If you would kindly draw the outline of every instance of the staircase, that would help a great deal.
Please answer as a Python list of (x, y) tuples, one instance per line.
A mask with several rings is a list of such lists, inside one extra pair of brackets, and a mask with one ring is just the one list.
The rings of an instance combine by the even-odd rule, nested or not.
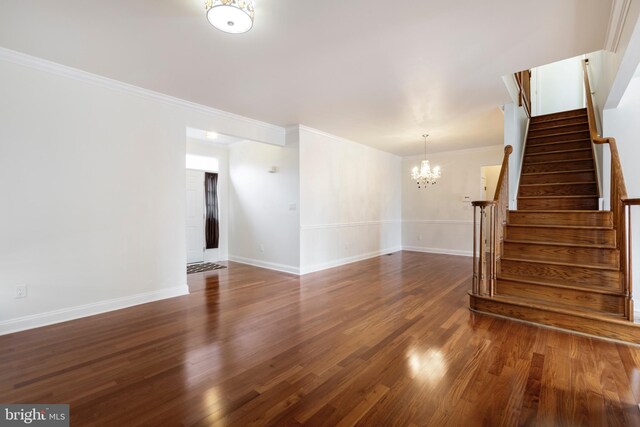
[[(582, 333), (640, 344), (640, 325), (633, 322), (633, 309), (623, 267), (619, 232), (621, 227), (613, 211), (599, 211), (599, 192), (588, 109), (580, 109), (531, 118), (525, 149), (517, 200), (518, 210), (508, 211), (504, 207), (505, 217), (496, 220), (495, 225), (501, 236), (495, 244), (497, 254), (493, 264), (487, 263), (487, 280), (491, 283), (483, 287), (475, 286), (471, 295), (471, 308), (476, 311), (494, 314)], [(479, 271), (477, 280), (481, 280), (485, 268), (479, 265)]]

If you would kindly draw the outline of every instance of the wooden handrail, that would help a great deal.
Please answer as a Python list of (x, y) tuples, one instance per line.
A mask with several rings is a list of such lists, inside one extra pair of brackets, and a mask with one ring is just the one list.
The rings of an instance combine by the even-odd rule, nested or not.
[[(502, 243), (508, 210), (509, 196), (508, 174), (509, 168), (509, 157), (513, 150), (510, 145), (505, 147), (503, 160), (493, 200), (473, 201), (472, 205), (474, 209), (473, 234), (473, 270), (472, 295), (494, 295), (497, 275), (497, 261), (501, 253)], [(487, 245), (489, 254), (487, 260)], [(478, 208), (479, 210), (479, 223), (478, 219)]]
[(636, 206), (640, 205), (640, 199), (638, 198), (623, 198), (622, 201), (623, 204), (629, 206)]
[(615, 138), (609, 137), (603, 137), (598, 133), (594, 106), (588, 72), (588, 59), (584, 59), (583, 64), (584, 81), (590, 137), (593, 147), (597, 144), (608, 144), (610, 149), (611, 157), (610, 209), (612, 213), (614, 230), (616, 230), (616, 246), (620, 251), (620, 271), (623, 276), (623, 284), (625, 296), (625, 318), (633, 320), (633, 311), (631, 261), (630, 206), (635, 203), (625, 203), (625, 200), (638, 200), (636, 199), (627, 199), (627, 191)]
[(531, 94), (530, 90), (531, 70), (524, 70), (513, 74), (515, 78), (518, 87), (519, 93), (518, 106), (523, 107), (528, 117), (530, 118), (532, 113), (531, 110)]

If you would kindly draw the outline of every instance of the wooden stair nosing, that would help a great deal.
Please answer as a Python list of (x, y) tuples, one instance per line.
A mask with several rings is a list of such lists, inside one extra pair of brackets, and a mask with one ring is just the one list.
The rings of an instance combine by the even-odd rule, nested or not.
[[(523, 168), (524, 166), (539, 165), (543, 164), (542, 165), (550, 163), (563, 163), (579, 161), (593, 161), (593, 158), (594, 157), (590, 156), (586, 158), (568, 159), (551, 160), (539, 162), (531, 162), (523, 163)], [(547, 153), (536, 153), (539, 154), (549, 154)], [(590, 154), (591, 153), (591, 149), (589, 149)], [(571, 171), (573, 170), (568, 170)]]
[(507, 227), (530, 228), (543, 228), (566, 229), (577, 229), (600, 230), (615, 230), (614, 226), (576, 226), (574, 225), (540, 224), (533, 223), (529, 224), (510, 224), (507, 222)]
[(538, 286), (543, 286), (548, 287), (565, 289), (575, 291), (579, 291), (597, 294), (601, 294), (605, 295), (625, 297), (627, 295), (620, 291), (609, 290), (605, 288), (579, 287), (549, 282), (544, 282), (533, 280), (517, 278), (508, 277), (503, 277), (498, 275), (497, 279), (498, 279), (526, 284), (530, 284)]
[[(549, 151), (545, 152), (535, 153), (525, 154), (525, 157), (532, 156), (536, 156), (554, 154), (572, 152), (577, 152), (579, 151), (584, 152), (588, 151), (590, 154), (592, 151), (591, 147), (586, 148), (572, 149), (563, 150)], [(571, 159), (571, 161), (575, 161), (577, 159)]]
[(578, 243), (566, 243), (552, 242), (536, 241), (532, 241), (512, 240), (507, 238), (503, 241), (507, 243), (524, 244), (542, 245), (555, 246), (559, 246), (566, 247), (564, 246), (573, 247), (588, 248), (599, 249), (617, 249), (615, 245), (592, 244)]
[(580, 173), (586, 173), (591, 172), (595, 173), (595, 169), (591, 168), (593, 169), (589, 169), (567, 170), (560, 171), (538, 172), (524, 172), (520, 175), (544, 175), (559, 174)]
[(591, 140), (588, 139), (590, 138), (581, 138), (579, 139), (572, 139), (565, 141), (538, 142), (537, 144), (527, 144), (528, 147), (541, 147), (547, 145), (562, 144), (566, 144), (570, 142), (587, 142), (591, 145)]
[[(555, 122), (565, 122), (571, 120), (575, 120), (582, 119), (588, 121), (588, 114), (583, 114), (585, 115), (566, 116), (554, 118), (547, 120), (531, 120), (531, 126), (539, 126), (544, 129), (546, 124), (551, 124)], [(576, 122), (579, 123), (581, 122)]]
[[(572, 126), (585, 126), (585, 129), (588, 130), (588, 119), (589, 118), (585, 117), (586, 121), (573, 123), (559, 125), (551, 126), (541, 127), (537, 129), (533, 129), (532, 131), (555, 129), (567, 127)], [(536, 124), (552, 122), (554, 120), (548, 120), (550, 121), (542, 122), (537, 122)], [(561, 119), (555, 119), (558, 120), (563, 120)]]
[(627, 344), (640, 345), (640, 324), (616, 317), (591, 314), (576, 313), (569, 310), (556, 309), (537, 304), (530, 304), (519, 302), (513, 299), (498, 297), (487, 297), (470, 294), (470, 310), (480, 313), (522, 322), (541, 327), (551, 327), (557, 330), (595, 338), (600, 338), (617, 341)]
[[(610, 316), (614, 318), (624, 318), (624, 309), (623, 307), (624, 295), (587, 295), (580, 290), (561, 289), (547, 290), (552, 293), (560, 293), (561, 295), (572, 294), (583, 297), (609, 300), (608, 304), (604, 301), (598, 301), (605, 306), (609, 304), (609, 308), (597, 308), (599, 305), (588, 305), (596, 301), (584, 302), (579, 300), (565, 299), (560, 297), (557, 299), (545, 299), (544, 294), (528, 294), (528, 292), (536, 289), (530, 286), (521, 288), (520, 284), (516, 283), (514, 288), (514, 281), (502, 279), (504, 281), (496, 283), (496, 292), (494, 296), (512, 298), (527, 303), (539, 304), (549, 307), (564, 309), (581, 313)], [(510, 288), (516, 292), (505, 291), (506, 288)], [(503, 288), (502, 293), (499, 289)]]
[(597, 270), (610, 271), (620, 272), (620, 267), (612, 267), (600, 265), (571, 263), (556, 261), (515, 258), (506, 257), (502, 256), (502, 260), (510, 261), (515, 262), (521, 262), (539, 264), (545, 264), (561, 266), (568, 267), (573, 267), (589, 269)]
[(534, 136), (529, 136), (528, 135), (527, 140), (538, 139), (543, 138), (554, 137), (573, 134), (580, 133), (586, 133), (590, 130), (586, 129), (584, 130), (572, 131), (568, 132), (564, 132), (553, 134)]
[(520, 184), (521, 188), (523, 186), (529, 187), (538, 186), (542, 186), (563, 185), (570, 185), (591, 184), (596, 184), (596, 181), (577, 181), (575, 182), (558, 182), (546, 183), (524, 184)]
[(537, 210), (526, 210), (528, 211), (511, 210), (507, 211), (516, 213), (521, 212), (528, 214), (533, 213), (551, 213), (566, 214), (575, 213), (579, 214), (582, 213), (586, 213), (593, 214), (591, 213), (606, 214), (612, 214), (612, 212), (607, 210), (586, 210), (582, 209), (574, 210), (566, 210), (541, 209)]
[(560, 199), (558, 198), (565, 199), (584, 199), (599, 198), (599, 196), (597, 195), (559, 195), (553, 196), (518, 196), (518, 199)]

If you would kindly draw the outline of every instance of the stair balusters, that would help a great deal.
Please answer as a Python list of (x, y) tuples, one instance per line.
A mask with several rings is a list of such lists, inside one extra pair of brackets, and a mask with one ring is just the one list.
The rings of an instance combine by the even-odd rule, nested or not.
[(501, 254), (501, 250), (505, 224), (507, 217), (509, 201), (508, 171), (509, 167), (509, 157), (513, 150), (510, 145), (505, 147), (503, 160), (494, 198), (489, 201), (473, 201), (472, 205), (474, 210), (473, 235), (473, 268), (472, 295), (493, 296), (495, 291), (498, 263), (498, 259)]

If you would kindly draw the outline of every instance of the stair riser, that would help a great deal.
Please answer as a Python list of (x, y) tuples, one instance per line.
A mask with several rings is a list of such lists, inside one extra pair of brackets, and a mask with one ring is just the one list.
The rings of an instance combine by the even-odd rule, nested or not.
[(575, 124), (571, 124), (559, 123), (552, 122), (546, 127), (536, 127), (529, 130), (529, 137), (534, 137), (553, 134), (577, 131), (589, 131), (588, 123), (585, 124), (584, 122)]
[(595, 167), (591, 156), (583, 160), (560, 162), (556, 163), (524, 164), (522, 168), (522, 173), (553, 172), (558, 172), (591, 169)]
[(618, 292), (622, 291), (621, 280), (621, 275), (619, 271), (603, 270), (580, 267), (538, 263), (533, 263), (522, 261), (502, 260), (500, 263), (500, 277), (524, 280), (529, 280), (563, 284), (570, 286), (581, 286)]
[(574, 305), (578, 307), (599, 311), (603, 313), (620, 315), (624, 314), (624, 296), (602, 294), (563, 288), (502, 280), (498, 280), (496, 286), (496, 295), (505, 295), (528, 299), (551, 304), (558, 303), (570, 305)]
[(509, 240), (562, 243), (573, 244), (597, 244), (615, 246), (615, 230), (611, 229), (580, 229), (564, 228), (560, 229), (556, 228), (534, 227), (536, 226), (526, 227), (519, 227), (507, 226), (506, 232), (506, 236)]
[(590, 135), (589, 131), (580, 131), (576, 132), (567, 133), (536, 137), (528, 136), (527, 141), (527, 145), (532, 144), (569, 141), (570, 140), (589, 139)]
[(576, 110), (567, 111), (545, 115), (532, 117), (531, 122), (534, 123), (543, 123), (547, 121), (555, 120), (560, 119), (581, 117), (583, 120), (588, 120), (587, 115), (587, 109), (578, 109)]
[(556, 198), (534, 199), (518, 199), (518, 203), (517, 205), (519, 210), (597, 210), (599, 206), (598, 197), (592, 198), (581, 198), (577, 199), (571, 198)]
[(595, 183), (580, 183), (578, 184), (552, 184), (528, 186), (522, 185), (519, 190), (519, 196), (522, 197), (543, 196), (584, 195), (590, 195), (597, 196), (597, 187)]
[(524, 164), (538, 163), (543, 162), (563, 160), (592, 160), (592, 153), (590, 149), (584, 149), (586, 150), (571, 151), (557, 152), (553, 153), (537, 154), (526, 154), (524, 157)]
[(522, 243), (504, 242), (503, 247), (504, 256), (508, 258), (515, 258), (551, 262), (562, 262), (615, 268), (619, 267), (619, 253), (616, 249), (596, 248), (575, 247), (550, 245), (541, 245), (529, 243)]
[(472, 309), (480, 312), (491, 313), (503, 316), (540, 324), (593, 335), (613, 339), (640, 344), (640, 328), (635, 327), (630, 324), (626, 325), (616, 324), (597, 319), (586, 318), (531, 308), (490, 300), (478, 298), (471, 296), (470, 304)]
[(607, 211), (583, 212), (529, 212), (509, 211), (508, 216), (508, 224), (537, 225), (595, 226), (598, 227), (612, 227), (612, 213)]
[(594, 171), (586, 171), (584, 172), (556, 173), (529, 175), (523, 174), (521, 178), (520, 184), (538, 184), (547, 183), (570, 182), (596, 182), (596, 176)]
[(542, 144), (535, 144), (527, 145), (525, 154), (532, 154), (549, 152), (554, 151), (568, 150), (583, 149), (587, 149), (591, 148), (590, 142), (579, 140), (577, 141)]
[(535, 130), (544, 129), (553, 126), (561, 126), (574, 124), (579, 123), (583, 123), (588, 120), (587, 115), (581, 116), (572, 117), (561, 119), (548, 121), (536, 122), (532, 122), (529, 127), (530, 132)]

